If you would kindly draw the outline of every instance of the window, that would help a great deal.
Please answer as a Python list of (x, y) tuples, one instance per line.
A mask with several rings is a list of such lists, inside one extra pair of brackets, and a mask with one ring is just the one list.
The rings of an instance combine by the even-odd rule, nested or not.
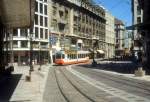
[(43, 26), (43, 18), (44, 17), (40, 16), (40, 26)]
[(56, 31), (57, 27), (57, 20), (53, 19), (51, 23), (51, 27), (53, 27)]
[(43, 38), (43, 28), (40, 28), (40, 38)]
[(28, 30), (26, 29), (20, 29), (20, 36), (27, 37), (28, 33)]
[(47, 15), (47, 5), (44, 5), (44, 14)]
[(18, 41), (13, 41), (13, 46), (14, 48), (18, 48)]
[(18, 36), (18, 30), (17, 29), (13, 29), (13, 36)]
[(38, 2), (36, 0), (35, 5), (35, 11), (38, 12)]
[(141, 23), (141, 17), (139, 17), (138, 16), (137, 21), (138, 24)]
[(47, 27), (48, 26), (47, 21), (48, 23), (47, 17), (45, 17), (45, 27)]
[(48, 29), (45, 29), (45, 39), (48, 39)]
[(77, 16), (74, 16), (74, 22), (77, 23)]
[(21, 41), (21, 47), (23, 48), (27, 48), (27, 41)]
[(78, 58), (81, 58), (81, 56), (82, 55), (78, 54)]
[(56, 54), (56, 59), (61, 59), (61, 54), (59, 53)]
[(30, 33), (33, 33), (33, 28), (30, 28)]
[(65, 57), (65, 55), (63, 53), (62, 56), (63, 60)]
[(59, 11), (59, 15), (61, 19), (64, 15), (64, 12), (63, 11)]
[(35, 27), (35, 38), (38, 38), (39, 33), (38, 29), (39, 31), (38, 27)]
[(18, 62), (18, 56), (15, 55), (14, 58), (14, 62)]
[(69, 54), (67, 55), (68, 59), (70, 59), (70, 55)]
[(68, 10), (66, 8), (65, 13), (65, 17), (67, 20), (68, 16)]
[(40, 2), (40, 13), (43, 13), (43, 6)]
[(35, 14), (35, 24), (38, 25), (38, 16), (39, 15)]
[(53, 14), (55, 17), (57, 10), (57, 8), (55, 7), (53, 7)]
[(141, 10), (139, 6), (137, 6), (137, 15), (141, 15)]

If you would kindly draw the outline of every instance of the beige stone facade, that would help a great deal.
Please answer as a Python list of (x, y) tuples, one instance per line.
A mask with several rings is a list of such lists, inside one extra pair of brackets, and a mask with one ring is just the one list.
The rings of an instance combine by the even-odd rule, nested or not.
[(106, 22), (107, 20), (106, 25), (106, 38), (105, 36), (106, 41), (105, 39), (106, 45), (105, 43), (106, 48), (105, 46), (106, 50), (105, 48), (106, 52), (105, 57), (108, 58), (113, 58), (115, 54), (115, 19), (113, 15), (112, 17), (112, 14), (108, 12), (106, 12)]
[(116, 56), (123, 56), (124, 55), (124, 51), (125, 43), (124, 44), (125, 40), (125, 26), (123, 22), (124, 21), (118, 20), (120, 19), (115, 19), (115, 26), (116, 40), (115, 53)]
[(87, 0), (86, 0), (83, 2), (80, 1), (82, 0), (67, 0), (64, 2), (65, 1), (56, 0), (52, 0), (50, 3), (49, 8), (49, 12), (50, 20), (49, 18), (50, 26), (50, 34), (51, 44), (53, 49), (62, 49), (72, 47), (77, 45), (80, 50), (88, 50), (90, 47), (91, 49), (93, 44), (97, 39), (99, 42), (97, 50), (98, 49), (105, 50), (105, 21), (106, 23), (105, 16), (105, 11), (102, 7), (93, 5), (92, 3)]

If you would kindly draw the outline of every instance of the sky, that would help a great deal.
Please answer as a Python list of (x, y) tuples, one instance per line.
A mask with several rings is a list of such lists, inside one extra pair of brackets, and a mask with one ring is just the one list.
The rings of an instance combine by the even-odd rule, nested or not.
[(132, 23), (132, 19), (131, 4), (131, 0), (94, 0), (96, 4), (100, 4), (106, 8), (112, 15), (121, 20), (127, 25), (125, 26), (130, 26)]

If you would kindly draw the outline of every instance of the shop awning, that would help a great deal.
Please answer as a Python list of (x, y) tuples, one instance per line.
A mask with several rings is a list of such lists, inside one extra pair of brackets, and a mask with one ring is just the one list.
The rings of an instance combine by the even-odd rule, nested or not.
[(97, 50), (98, 53), (103, 54), (104, 54), (104, 51), (102, 50)]
[(79, 40), (78, 38), (77, 43), (83, 43), (83, 42), (80, 38)]

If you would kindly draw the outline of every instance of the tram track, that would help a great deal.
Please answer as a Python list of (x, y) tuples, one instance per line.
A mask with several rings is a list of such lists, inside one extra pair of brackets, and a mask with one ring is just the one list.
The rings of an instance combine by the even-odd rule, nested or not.
[(60, 86), (58, 78), (56, 74), (56, 70), (54, 70), (56, 81), (56, 83), (58, 87), (60, 92), (66, 101), (66, 102), (70, 102), (66, 95), (64, 93)]
[(105, 79), (106, 81), (106, 79), (111, 81), (114, 82), (115, 82), (121, 85), (125, 85), (129, 87), (132, 87), (144, 90), (144, 92), (139, 91), (142, 93), (145, 94), (150, 95), (150, 91), (149, 86), (148, 84), (144, 84), (139, 82), (134, 82), (136, 81), (126, 79), (121, 76), (119, 77), (114, 75), (103, 73), (105, 72), (100, 72), (101, 74), (98, 73), (98, 71), (93, 71), (95, 70), (92, 71), (85, 68), (84, 70), (87, 70), (85, 71), (92, 75), (94, 75), (102, 79)]
[[(55, 69), (54, 74), (55, 72), (56, 82), (60, 91), (62, 95), (66, 101), (67, 102), (79, 102), (79, 101), (84, 102), (96, 102), (96, 101), (87, 95), (83, 92), (69, 79), (65, 73), (61, 68), (59, 65), (59, 69), (57, 66)], [(77, 100), (78, 98), (78, 101)]]

